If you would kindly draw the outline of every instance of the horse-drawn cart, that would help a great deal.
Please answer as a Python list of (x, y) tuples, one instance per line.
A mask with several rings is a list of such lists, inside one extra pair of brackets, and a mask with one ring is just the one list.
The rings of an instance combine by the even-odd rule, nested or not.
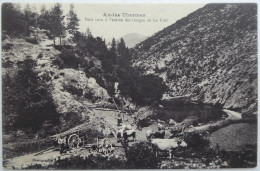
[(110, 139), (108, 138), (102, 138), (104, 139), (96, 138), (96, 140), (97, 144), (89, 144), (90, 139), (87, 136), (88, 132), (87, 125), (89, 123), (85, 123), (85, 124), (80, 125), (73, 128), (67, 131), (63, 132), (59, 134), (54, 135), (50, 137), (54, 142), (54, 144), (59, 145), (60, 147), (60, 152), (62, 153), (68, 150), (74, 149), (77, 148), (88, 148), (90, 149), (89, 152), (93, 152), (94, 151), (107, 153), (113, 151), (112, 148), (112, 144)]

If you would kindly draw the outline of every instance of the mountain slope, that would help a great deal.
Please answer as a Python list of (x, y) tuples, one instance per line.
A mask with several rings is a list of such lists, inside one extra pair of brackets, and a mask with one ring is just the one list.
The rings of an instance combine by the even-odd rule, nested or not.
[(164, 29), (135, 47), (132, 60), (134, 66), (143, 70), (146, 74), (150, 73), (161, 76), (167, 84), (170, 90), (168, 93), (171, 96), (176, 96), (192, 94), (201, 99), (207, 103), (222, 103), (224, 107), (244, 112), (249, 111), (256, 111), (257, 87), (257, 8), (256, 4), (209, 4), (178, 21), (174, 24)]

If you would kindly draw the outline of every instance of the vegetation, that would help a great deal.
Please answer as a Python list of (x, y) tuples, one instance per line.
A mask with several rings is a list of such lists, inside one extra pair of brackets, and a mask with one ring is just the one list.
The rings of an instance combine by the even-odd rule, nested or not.
[(29, 10), (29, 7), (26, 8), (24, 12), (22, 12), (19, 5), (11, 3), (5, 3), (3, 4), (2, 5), (2, 24), (3, 34), (7, 34), (10, 36), (17, 36), (21, 37), (22, 36), (26, 36), (30, 34), (30, 26), (35, 26), (37, 14)]
[(158, 162), (159, 162), (155, 155), (155, 152), (153, 148), (152, 144), (145, 142), (141, 142), (135, 144), (126, 151), (128, 151), (126, 156), (127, 158), (126, 159), (120, 155), (118, 156), (113, 155), (109, 156), (95, 155), (90, 155), (83, 158), (79, 156), (76, 156), (68, 159), (60, 160), (57, 161), (53, 164), (45, 167), (40, 165), (33, 165), (28, 167), (27, 169), (48, 169), (52, 168), (59, 169), (154, 169), (158, 167)]
[(79, 20), (77, 16), (75, 11), (74, 10), (74, 6), (72, 3), (70, 6), (70, 10), (68, 15), (67, 16), (68, 23), (67, 27), (67, 31), (68, 29), (69, 33), (74, 34), (77, 32), (79, 24), (79, 22), (78, 24)]
[(128, 167), (134, 169), (156, 169), (158, 166), (158, 159), (155, 154), (155, 150), (154, 146), (150, 143), (146, 142), (138, 142), (140, 143), (136, 143), (128, 149), (126, 154)]
[[(5, 122), (3, 122), (3, 132), (9, 132), (15, 130), (22, 129), (29, 133), (34, 132), (34, 133), (41, 129), (44, 123), (48, 122), (53, 125), (57, 125), (59, 122), (59, 115), (56, 111), (56, 107), (49, 92), (46, 84), (39, 81), (37, 74), (33, 70), (36, 62), (29, 58), (24, 61), (18, 64), (18, 72), (11, 76), (7, 74), (3, 79), (3, 117)], [(48, 132), (53, 131), (53, 129), (49, 129)]]

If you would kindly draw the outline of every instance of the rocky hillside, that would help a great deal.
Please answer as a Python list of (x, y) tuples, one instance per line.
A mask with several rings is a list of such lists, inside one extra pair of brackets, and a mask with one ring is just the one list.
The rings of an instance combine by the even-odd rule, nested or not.
[(257, 4), (208, 4), (202, 8), (177, 21), (177, 22), (154, 35), (136, 46), (133, 52), (133, 57), (132, 61), (134, 66), (143, 70), (146, 74), (150, 73), (162, 77), (170, 89), (167, 95), (171, 97), (186, 95), (194, 95), (196, 99), (200, 99), (207, 103), (221, 103), (227, 108), (244, 112), (256, 113), (257, 97)]
[[(87, 77), (84, 71), (70, 68), (60, 68), (52, 62), (57, 58), (61, 51), (56, 50), (52, 45), (53, 41), (49, 39), (46, 35), (45, 30), (35, 28), (34, 32), (38, 32), (39, 39), (37, 44), (30, 43), (23, 39), (13, 39), (7, 38), (2, 42), (3, 46), (2, 57), (2, 73), (4, 77), (7, 74), (12, 75), (16, 70), (19, 63), (29, 58), (33, 59), (37, 63), (33, 71), (37, 73), (40, 80), (47, 83), (53, 100), (57, 108), (57, 112), (62, 114), (71, 113), (69, 112), (77, 113), (84, 118), (90, 114), (92, 114), (92, 112), (89, 108), (94, 102), (98, 101), (105, 104), (110, 97), (105, 89), (98, 85), (95, 79), (91, 77)], [(88, 60), (98, 61), (95, 57), (91, 56), (87, 56)], [(93, 62), (93, 65), (100, 67), (98, 62)]]

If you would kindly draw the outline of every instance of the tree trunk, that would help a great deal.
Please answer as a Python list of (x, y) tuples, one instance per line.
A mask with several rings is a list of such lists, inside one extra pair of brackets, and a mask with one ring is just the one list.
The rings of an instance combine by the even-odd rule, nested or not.
[(61, 46), (61, 42), (62, 38), (60, 36), (60, 44)]
[(54, 47), (55, 45), (55, 36), (53, 40), (54, 42)]

